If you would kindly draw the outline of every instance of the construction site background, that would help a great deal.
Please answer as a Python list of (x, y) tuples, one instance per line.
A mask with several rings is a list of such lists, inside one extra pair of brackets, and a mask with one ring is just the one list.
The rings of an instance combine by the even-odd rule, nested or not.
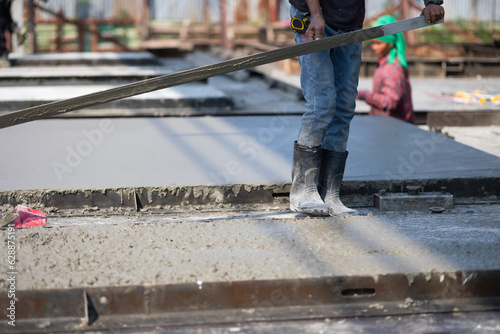
[[(48, 0), (44, 1), (26, 0), (14, 0), (12, 9), (14, 18), (26, 33), (26, 42), (19, 46), (14, 35), (11, 43), (13, 53), (80, 52), (132, 51), (148, 51), (163, 57), (177, 56), (201, 49), (205, 50), (216, 47), (241, 55), (265, 51), (294, 44), (293, 33), (289, 27), (289, 4), (287, 0), (196, 0), (180, 1), (138, 0)], [(496, 70), (500, 53), (500, 22), (500, 0), (455, 0), (445, 1), (446, 23), (416, 32), (406, 33), (410, 71), (415, 76), (486, 75), (493, 76), (500, 75), (500, 70)], [(401, 19), (419, 16), (423, 5), (422, 0), (366, 0), (366, 28), (380, 15), (389, 13)], [(370, 76), (377, 61), (367, 42), (363, 54), (362, 76)], [(280, 65), (293, 74), (298, 70), (298, 64), (292, 60)]]

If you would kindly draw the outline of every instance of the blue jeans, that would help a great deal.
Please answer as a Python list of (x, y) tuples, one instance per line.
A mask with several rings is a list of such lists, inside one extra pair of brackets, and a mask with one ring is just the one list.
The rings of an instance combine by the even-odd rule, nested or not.
[[(302, 117), (298, 141), (300, 145), (311, 147), (321, 146), (322, 148), (342, 153), (346, 151), (347, 141), (349, 133), (350, 122), (354, 115), (355, 105), (361, 60), (361, 42), (345, 46), (306, 55), (299, 57), (301, 68), (301, 86), (306, 102), (306, 110)], [(334, 36), (344, 32), (325, 26), (324, 37)], [(295, 33), (295, 40), (297, 44), (304, 43), (306, 39), (304, 34)], [(301, 12), (291, 5), (290, 13), (292, 16)]]

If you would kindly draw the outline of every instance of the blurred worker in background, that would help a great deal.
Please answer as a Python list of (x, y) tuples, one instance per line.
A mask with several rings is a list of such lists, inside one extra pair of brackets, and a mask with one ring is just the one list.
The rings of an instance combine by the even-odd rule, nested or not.
[(0, 67), (9, 67), (10, 63), (8, 59), (8, 53), (6, 35), (6, 31), (13, 32), (15, 26), (11, 16), (11, 6), (12, 0), (0, 0)]
[[(350, 124), (354, 114), (361, 58), (361, 42), (298, 57), (301, 67), (301, 86), (306, 102), (306, 109), (303, 115), (298, 139), (294, 144), (292, 175), (292, 186), (290, 192), (290, 207), (292, 211), (315, 215), (334, 215), (357, 214), (357, 211), (344, 206), (339, 197), (348, 152), (346, 150)], [(295, 32), (295, 42), (299, 44), (314, 40), (337, 35), (362, 28), (365, 12), (365, 0), (289, 0), (291, 5), (290, 14), (292, 19), (307, 17), (308, 26), (306, 32)], [(443, 0), (424, 0), (425, 7), (422, 13), (428, 23), (434, 23), (444, 17)]]
[[(378, 59), (378, 63), (373, 76), (373, 87), (371, 91), (365, 90), (360, 90), (358, 94), (358, 99), (362, 100), (371, 106), (370, 115), (382, 115), (391, 116), (413, 124), (415, 123), (415, 118), (412, 101), (411, 92), (411, 86), (409, 80), (405, 51), (406, 47), (403, 35), (400, 33), (378, 38), (371, 41), (371, 47)], [(395, 18), (389, 15), (384, 15), (377, 20), (374, 25), (375, 26), (396, 22)]]

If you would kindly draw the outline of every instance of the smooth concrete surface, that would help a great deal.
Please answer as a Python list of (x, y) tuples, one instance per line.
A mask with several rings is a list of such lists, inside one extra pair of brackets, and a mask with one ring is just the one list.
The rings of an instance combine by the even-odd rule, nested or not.
[(13, 80), (24, 81), (32, 81), (36, 79), (42, 80), (55, 79), (66, 80), (70, 81), (75, 80), (103, 78), (149, 77), (171, 74), (175, 71), (169, 67), (157, 66), (126, 66), (120, 65), (118, 66), (63, 66), (37, 67), (33, 66), (27, 67), (15, 67), (5, 68), (0, 70), (1, 77), (0, 78), (1, 81)]
[(10, 54), (9, 59), (17, 65), (35, 65), (39, 66), (54, 65), (83, 64), (89, 64), (93, 65), (100, 64), (146, 64), (151, 65), (161, 63), (153, 54), (146, 52), (64, 52), (62, 53), (53, 53), (23, 54)]
[[(133, 80), (137, 78), (145, 78), (171, 74), (180, 71), (188, 69), (193, 67), (192, 63), (180, 58), (157, 59), (152, 56), (150, 57), (145, 54), (138, 54), (138, 58), (131, 54), (117, 55), (119, 59), (132, 59), (130, 60), (151, 59), (157, 61), (152, 64), (108, 64), (104, 65), (94, 64), (87, 64), (83, 61), (74, 65), (16, 66), (0, 69), (0, 83), (5, 83), (5, 85), (19, 84), (36, 81), (43, 82), (52, 82), (57, 80), (65, 82), (84, 81), (96, 81), (99, 79), (105, 79), (109, 80), (118, 79), (128, 79)], [(83, 59), (113, 59), (110, 54), (105, 53), (103, 54), (92, 54), (84, 57)], [(42, 54), (39, 55), (26, 56), (26, 59), (45, 59), (43, 58), (52, 59), (52, 56)], [(59, 57), (71, 59), (70, 55), (64, 54), (60, 55), (54, 55), (56, 61)]]
[[(0, 130), (0, 190), (41, 189), (74, 189), (184, 185), (251, 184), (290, 182), (293, 144), (297, 137), (300, 125), (300, 116), (248, 117), (150, 118), (70, 119), (40, 120)], [(500, 177), (500, 158), (456, 142), (450, 139), (388, 117), (357, 116), (353, 119), (348, 149), (350, 153), (346, 169), (345, 180), (364, 181)]]
[[(45, 86), (25, 87), (21, 86), (7, 87), (0, 87), (0, 93), (6, 101), (33, 101), (48, 102), (62, 100), (114, 88), (117, 85), (61, 85), (59, 86)], [(225, 95), (219, 90), (213, 87), (194, 83), (168, 88), (134, 96), (126, 99), (201, 99), (213, 97), (224, 97)]]
[[(163, 111), (170, 107), (174, 107), (184, 101), (189, 104), (202, 106), (209, 100), (218, 100), (223, 103), (214, 103), (221, 108), (231, 104), (230, 99), (221, 91), (215, 87), (200, 83), (192, 83), (181, 85), (134, 96), (109, 103), (100, 105), (92, 108), (115, 109), (133, 109), (139, 113), (141, 108), (152, 108)], [(11, 112), (50, 102), (63, 100), (111, 89), (120, 86), (116, 84), (103, 84), (95, 85), (67, 85), (47, 86), (43, 85), (31, 86), (6, 86), (0, 87), (0, 112)]]
[[(474, 147), (483, 151), (500, 157), (500, 125), (492, 125), (488, 126), (476, 126), (472, 127), (450, 126), (446, 126), (441, 129), (442, 133), (452, 138), (456, 141), (472, 147)], [(425, 126), (421, 127), (425, 129)]]

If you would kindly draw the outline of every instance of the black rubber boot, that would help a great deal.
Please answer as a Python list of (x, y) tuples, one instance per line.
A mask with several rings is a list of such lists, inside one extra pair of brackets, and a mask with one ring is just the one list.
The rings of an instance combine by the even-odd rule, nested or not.
[(360, 214), (355, 210), (344, 206), (339, 197), (341, 184), (343, 177), (348, 152), (340, 153), (328, 150), (322, 149), (320, 181), (319, 193), (324, 202), (330, 208), (330, 215), (334, 216), (337, 215), (355, 215)]
[(292, 185), (290, 193), (290, 209), (295, 212), (304, 213), (317, 216), (329, 216), (329, 209), (322, 200), (318, 192), (318, 184), (320, 168), (320, 153), (321, 149), (317, 147), (310, 148), (299, 144), (295, 142), (294, 147), (292, 177)]

